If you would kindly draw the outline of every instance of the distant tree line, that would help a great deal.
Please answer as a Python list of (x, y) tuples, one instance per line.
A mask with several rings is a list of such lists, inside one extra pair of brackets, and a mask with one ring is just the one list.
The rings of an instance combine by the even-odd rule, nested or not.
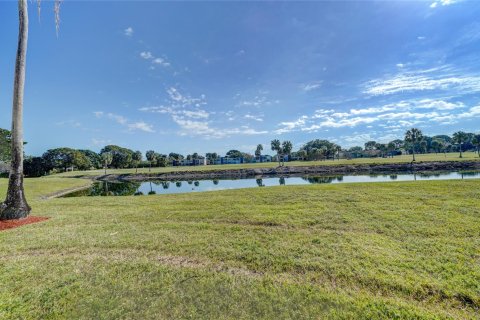
[[(461, 158), (466, 150), (480, 152), (480, 134), (468, 133), (461, 131), (455, 132), (452, 136), (444, 135), (429, 136), (425, 135), (419, 129), (413, 128), (405, 133), (404, 139), (398, 139), (385, 143), (379, 143), (375, 141), (368, 141), (362, 146), (356, 146), (344, 149), (340, 145), (327, 140), (317, 139), (307, 142), (296, 151), (292, 151), (294, 145), (289, 141), (281, 141), (277, 139), (271, 141), (271, 150), (276, 153), (272, 158), (282, 166), (285, 161), (314, 161), (376, 157), (392, 157), (403, 154), (410, 154), (415, 161), (415, 154), (458, 152)], [(98, 153), (90, 150), (66, 148), (59, 148), (47, 150), (41, 157), (25, 157), (24, 164), (25, 175), (33, 177), (72, 170), (104, 169), (106, 174), (109, 167), (117, 169), (124, 168), (146, 168), (171, 166), (175, 161), (205, 159), (211, 164), (221, 157), (218, 153), (212, 152), (206, 153), (205, 156), (195, 153), (184, 155), (172, 152), (168, 154), (164, 154), (149, 150), (143, 156), (142, 152), (114, 145), (107, 145)], [(0, 169), (5, 168), (11, 157), (10, 132), (0, 128), (0, 165)], [(251, 162), (255, 159), (261, 157), (264, 149), (263, 145), (259, 144), (252, 154), (233, 149), (228, 151), (225, 156), (231, 158), (243, 158), (245, 162)]]

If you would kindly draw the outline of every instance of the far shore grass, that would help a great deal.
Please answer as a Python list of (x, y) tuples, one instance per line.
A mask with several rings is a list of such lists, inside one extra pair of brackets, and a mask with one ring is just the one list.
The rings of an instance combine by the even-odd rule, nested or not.
[[(45, 177), (26, 180), (26, 192), (34, 215), (51, 217), (48, 221), (0, 232), (0, 319), (480, 319), (480, 180), (423, 181), (362, 184), (284, 186), (185, 194), (132, 197), (85, 197), (42, 200), (42, 196), (89, 183), (87, 179)], [(5, 196), (7, 179), (0, 179), (0, 197)]]
[[(266, 163), (252, 163), (224, 165), (192, 166), (174, 167), (154, 167), (149, 170), (149, 168), (138, 168), (138, 174), (177, 172), (182, 171), (196, 171), (219, 170), (241, 169), (264, 168), (274, 168), (278, 166), (278, 162), (268, 162)], [(405, 163), (412, 161), (412, 155), (403, 155), (390, 158), (360, 158), (348, 160), (347, 159), (318, 161), (298, 161), (286, 162), (284, 166), (323, 166), (342, 165), (365, 164)], [(478, 154), (473, 152), (464, 152), (463, 158), (459, 158), (459, 153), (454, 153), (422, 154), (416, 155), (416, 162), (439, 161), (480, 161)], [(97, 170), (76, 171), (57, 174), (56, 176), (74, 177), (77, 176), (99, 176), (104, 175), (104, 169)], [(136, 172), (135, 168), (130, 168), (126, 169), (108, 169), (106, 174), (132, 174)]]

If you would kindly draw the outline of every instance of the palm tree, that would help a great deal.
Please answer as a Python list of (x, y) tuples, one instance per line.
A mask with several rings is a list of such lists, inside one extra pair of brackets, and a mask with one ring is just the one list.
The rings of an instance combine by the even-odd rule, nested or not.
[(342, 149), (340, 145), (336, 145), (336, 143), (333, 148), (334, 149), (334, 153), (337, 155), (337, 159), (340, 160), (340, 153)]
[(281, 156), (283, 152), (282, 150), (280, 141), (277, 139), (275, 139), (271, 141), (271, 150), (277, 152), (277, 156), (279, 164), (279, 167), (281, 164)]
[(12, 156), (7, 195), (5, 202), (0, 205), (0, 220), (17, 219), (28, 217), (31, 209), (26, 200), (23, 184), (23, 102), (25, 78), (26, 60), (28, 33), (28, 9), (26, 0), (18, 0), (19, 26), (18, 44), (16, 56), (12, 113), (12, 134), (11, 138)]
[(476, 146), (478, 155), (480, 158), (480, 134), (476, 134), (473, 138), (472, 140), (472, 144)]
[(142, 153), (140, 151), (136, 151), (132, 156), (132, 159), (135, 165), (136, 170), (136, 174), (138, 171), (138, 165), (139, 163), (142, 159)]
[(101, 154), (102, 160), (104, 166), (105, 174), (107, 174), (107, 170), (108, 166), (112, 163), (113, 159), (113, 154), (110, 152), (105, 152)]
[(468, 141), (468, 136), (465, 132), (461, 131), (458, 131), (453, 134), (453, 138), (452, 136), (454, 142), (459, 144), (460, 158), (463, 158), (462, 149), (462, 144)]
[(255, 155), (258, 159), (259, 158), (261, 157), (261, 153), (263, 150), (263, 146), (262, 144), (258, 144), (256, 148)]
[[(15, 67), (13, 101), (12, 108), (12, 134), (11, 141), (12, 155), (8, 187), (6, 199), (0, 206), (0, 220), (19, 219), (27, 217), (30, 213), (31, 209), (26, 200), (24, 191), (23, 180), (23, 104), (26, 64), (26, 60), (28, 37), (28, 9), (27, 0), (18, 0), (19, 28)], [(54, 8), (56, 28), (58, 33), (60, 18), (59, 20), (60, 4), (61, 0), (55, 0)], [(38, 10), (40, 14), (40, 4), (41, 0), (38, 0)]]
[[(282, 148), (281, 148), (283, 152), (282, 152), (284, 156), (287, 155), (287, 156), (290, 155), (293, 148), (293, 146), (291, 142), (289, 141), (284, 141), (282, 144)], [(282, 157), (282, 161), (284, 165), (284, 157)]]
[(405, 142), (409, 143), (412, 145), (412, 149), (413, 159), (412, 161), (416, 161), (415, 156), (415, 144), (416, 144), (422, 140), (423, 136), (423, 135), (420, 129), (414, 128), (412, 128), (405, 133)]
[(156, 153), (152, 150), (150, 150), (146, 152), (146, 157), (149, 162), (150, 162), (149, 171), (150, 172), (151, 172), (152, 162), (154, 162), (156, 159)]

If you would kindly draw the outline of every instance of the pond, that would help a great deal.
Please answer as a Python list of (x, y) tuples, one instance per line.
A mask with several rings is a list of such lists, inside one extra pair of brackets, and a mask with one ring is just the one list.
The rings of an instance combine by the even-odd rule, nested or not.
[(324, 176), (282, 177), (251, 178), (210, 180), (174, 181), (155, 181), (133, 182), (96, 182), (90, 188), (68, 194), (64, 197), (93, 196), (117, 196), (138, 195), (169, 194), (210, 191), (246, 188), (265, 187), (283, 185), (297, 185), (335, 183), (386, 182), (393, 181), (439, 180), (462, 179), (471, 179), (480, 178), (480, 172), (471, 171), (469, 172), (448, 172), (385, 174), (369, 175), (346, 175)]

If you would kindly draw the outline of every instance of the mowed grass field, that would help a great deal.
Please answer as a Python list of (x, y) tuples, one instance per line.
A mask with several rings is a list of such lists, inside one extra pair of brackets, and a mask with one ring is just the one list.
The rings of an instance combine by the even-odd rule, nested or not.
[[(93, 197), (40, 200), (43, 195), (89, 183), (88, 179), (50, 178), (26, 179), (26, 188), (33, 215), (50, 217), (48, 221), (0, 232), (0, 319), (480, 319), (480, 180), (427, 181), (362, 184), (287, 186), (187, 194), (133, 197)], [(0, 197), (5, 194), (7, 179), (0, 179)]]
[[(307, 166), (332, 165), (373, 164), (396, 163), (412, 162), (412, 155), (402, 155), (391, 158), (362, 158), (347, 160), (348, 159), (317, 161), (294, 161), (285, 163), (286, 166)], [(239, 169), (260, 168), (273, 168), (278, 166), (278, 162), (271, 162), (267, 163), (249, 163), (243, 164), (221, 165), (196, 166), (176, 167), (153, 167), (150, 172), (148, 168), (138, 168), (138, 173), (163, 173), (177, 171), (194, 171), (217, 170)], [(463, 158), (459, 158), (459, 153), (454, 153), (424, 154), (416, 155), (416, 162), (435, 161), (471, 161), (473, 160), (480, 161), (480, 157), (475, 152), (467, 152), (463, 154)], [(89, 170), (87, 171), (77, 171), (61, 173), (60, 176), (70, 177), (81, 176), (100, 176), (104, 174), (104, 170)], [(128, 169), (108, 169), (106, 174), (131, 174), (137, 172), (133, 167)]]

